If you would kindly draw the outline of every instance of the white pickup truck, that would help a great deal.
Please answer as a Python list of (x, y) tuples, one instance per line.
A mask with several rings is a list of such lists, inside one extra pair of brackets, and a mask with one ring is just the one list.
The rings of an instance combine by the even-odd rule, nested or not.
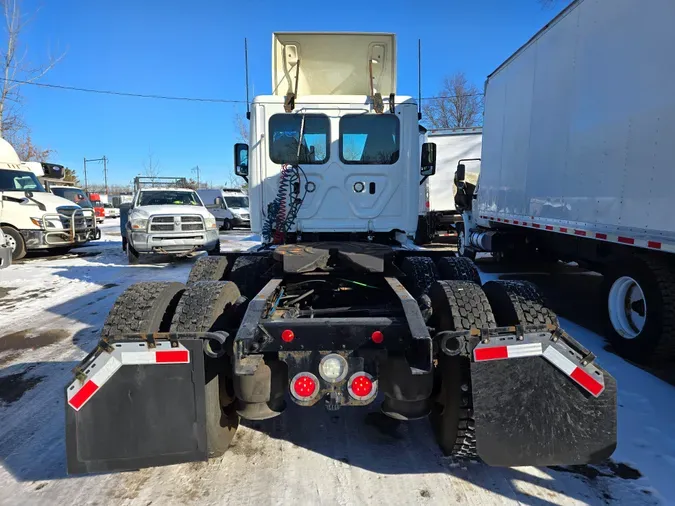
[(120, 224), (124, 227), (123, 244), (130, 264), (138, 264), (141, 254), (168, 254), (178, 256), (187, 256), (204, 249), (210, 254), (220, 253), (219, 231), (215, 218), (204, 205), (196, 191), (185, 188), (143, 188), (136, 192), (125, 223)]

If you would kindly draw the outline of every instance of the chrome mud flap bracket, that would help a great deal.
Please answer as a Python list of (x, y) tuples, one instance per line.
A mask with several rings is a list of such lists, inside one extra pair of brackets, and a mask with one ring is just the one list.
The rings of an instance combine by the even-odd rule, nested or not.
[(145, 335), (118, 336), (103, 342), (74, 370), (76, 378), (65, 388), (67, 470), (69, 474), (97, 473), (166, 465), (207, 459), (204, 370), (204, 340), (198, 335), (163, 334)]
[(616, 447), (616, 381), (609, 373), (594, 363), (595, 356), (557, 326), (526, 326), (460, 333), (445, 333), (442, 346), (443, 351), (452, 354), (467, 353), (471, 360), (471, 385), (476, 433), (477, 452), (481, 459), (491, 466), (541, 466), (597, 463), (610, 457)]

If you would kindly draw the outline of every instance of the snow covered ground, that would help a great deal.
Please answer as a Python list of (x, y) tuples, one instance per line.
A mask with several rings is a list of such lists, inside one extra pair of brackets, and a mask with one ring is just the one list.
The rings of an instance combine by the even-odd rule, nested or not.
[[(43, 257), (27, 259), (0, 273), (0, 504), (122, 504), (126, 505), (209, 504), (341, 504), (431, 504), (515, 504), (548, 505), (605, 504), (675, 504), (675, 387), (652, 374), (630, 364), (605, 349), (605, 342), (597, 333), (597, 310), (578, 299), (598, 277), (572, 269), (560, 274), (496, 272), (493, 265), (484, 264), (484, 280), (500, 277), (531, 277), (553, 293), (564, 292), (559, 301), (563, 327), (597, 355), (601, 364), (616, 377), (619, 390), (619, 445), (611, 463), (605, 466), (566, 469), (534, 468), (497, 469), (476, 463), (460, 465), (440, 455), (426, 421), (402, 424), (379, 415), (376, 405), (369, 409), (344, 409), (336, 413), (291, 406), (283, 416), (263, 423), (243, 422), (230, 450), (222, 459), (123, 473), (70, 478), (65, 472), (63, 387), (72, 379), (71, 369), (96, 345), (99, 330), (114, 300), (128, 285), (141, 280), (186, 280), (193, 260), (127, 266), (120, 242), (117, 220), (105, 221), (103, 239), (58, 258)], [(223, 250), (246, 249), (256, 240), (243, 231), (221, 236)], [(570, 280), (581, 289), (561, 289)]]

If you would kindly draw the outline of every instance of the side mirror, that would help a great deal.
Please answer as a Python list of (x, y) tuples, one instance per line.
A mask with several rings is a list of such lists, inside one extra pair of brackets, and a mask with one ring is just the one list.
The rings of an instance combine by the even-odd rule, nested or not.
[(246, 178), (249, 174), (248, 161), (248, 144), (240, 143), (235, 144), (234, 159), (234, 171), (236, 175)]
[(220, 197), (216, 197), (214, 200), (214, 205), (217, 207), (222, 207), (223, 203), (223, 199)]
[(421, 176), (428, 177), (434, 175), (436, 171), (436, 143), (425, 143), (422, 145), (421, 162)]
[(455, 174), (455, 185), (460, 189), (464, 187), (465, 175), (465, 165), (461, 163), (459, 163)]

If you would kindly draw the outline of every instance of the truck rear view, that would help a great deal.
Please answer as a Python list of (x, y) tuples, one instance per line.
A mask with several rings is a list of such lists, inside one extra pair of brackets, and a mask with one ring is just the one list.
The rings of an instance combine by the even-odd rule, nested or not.
[(118, 470), (199, 460), (222, 455), (229, 446), (241, 419), (260, 420), (282, 416), (290, 402), (305, 409), (321, 406), (328, 410), (355, 409), (380, 402), (383, 414), (401, 421), (429, 418), (441, 451), (459, 458), (478, 458), (497, 466), (587, 463), (609, 458), (616, 444), (616, 383), (595, 361), (595, 357), (564, 331), (531, 283), (493, 282), (483, 285), (472, 261), (414, 248), (420, 179), (435, 174), (435, 145), (419, 142), (417, 106), (410, 97), (396, 95), (395, 37), (391, 34), (278, 33), (273, 36), (273, 95), (256, 97), (252, 105), (249, 143), (235, 145), (235, 172), (249, 179), (252, 229), (263, 235), (263, 244), (254, 250), (199, 258), (186, 282), (150, 282), (134, 284), (116, 301), (104, 325), (99, 345), (75, 370), (75, 379), (65, 388), (69, 473)]

